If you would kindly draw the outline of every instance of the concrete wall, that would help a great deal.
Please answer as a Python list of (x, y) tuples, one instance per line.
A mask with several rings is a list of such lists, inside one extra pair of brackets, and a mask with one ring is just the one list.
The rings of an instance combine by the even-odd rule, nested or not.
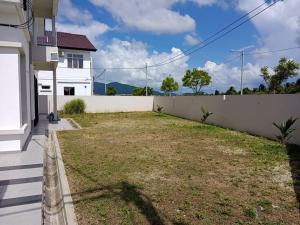
[(157, 109), (157, 105), (164, 107), (163, 111), (168, 114), (188, 119), (199, 121), (202, 118), (201, 107), (214, 113), (207, 121), (209, 123), (236, 130), (243, 131), (273, 139), (278, 134), (278, 130), (271, 124), (274, 122), (286, 121), (291, 115), (295, 118), (299, 118), (295, 126), (296, 130), (293, 139), (290, 141), (299, 145), (300, 145), (300, 94), (293, 95), (277, 95), (225, 96), (206, 96), (154, 97), (154, 108)]
[[(152, 96), (147, 97), (139, 96), (135, 97), (135, 96), (83, 96), (80, 97), (76, 96), (58, 96), (58, 110), (62, 110), (65, 103), (73, 99), (79, 98), (85, 101), (87, 107), (85, 112), (92, 113), (97, 113), (120, 112), (125, 112), (146, 111), (153, 111), (153, 101), (154, 97)], [(52, 96), (39, 96), (39, 112), (41, 113), (52, 112)]]

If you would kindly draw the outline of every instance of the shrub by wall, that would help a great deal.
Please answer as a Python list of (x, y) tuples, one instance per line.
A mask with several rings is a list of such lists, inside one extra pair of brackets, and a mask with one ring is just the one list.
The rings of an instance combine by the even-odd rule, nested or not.
[(81, 99), (74, 99), (70, 101), (65, 104), (64, 107), (63, 112), (66, 114), (80, 114), (85, 112), (86, 106), (85, 102)]

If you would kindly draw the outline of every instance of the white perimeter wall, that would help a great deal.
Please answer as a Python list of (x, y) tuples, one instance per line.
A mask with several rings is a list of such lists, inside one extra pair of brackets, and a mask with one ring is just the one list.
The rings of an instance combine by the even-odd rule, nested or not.
[(299, 145), (300, 145), (300, 94), (293, 95), (260, 95), (238, 96), (195, 96), (161, 97), (154, 97), (154, 108), (157, 109), (157, 105), (164, 107), (162, 112), (172, 115), (188, 119), (199, 121), (202, 118), (201, 107), (214, 113), (207, 121), (209, 123), (224, 127), (246, 132), (265, 137), (274, 139), (275, 136), (278, 135), (278, 130), (271, 124), (274, 122), (286, 121), (291, 115), (295, 118), (299, 118), (295, 126), (296, 130), (293, 139), (290, 141)]
[[(62, 110), (66, 102), (76, 98), (80, 98), (84, 100), (87, 106), (86, 111), (90, 113), (121, 112), (148, 111), (157, 110), (157, 105), (164, 106), (163, 112), (172, 115), (192, 120), (200, 121), (202, 116), (201, 107), (214, 113), (206, 122), (235, 130), (244, 131), (253, 134), (273, 139), (278, 135), (278, 131), (271, 123), (276, 122), (285, 121), (291, 116), (295, 118), (299, 118), (295, 126), (296, 130), (293, 138), (290, 142), (300, 145), (300, 94), (294, 95), (260, 95), (238, 96), (205, 96), (155, 97), (115, 96), (97, 96), (85, 97), (63, 96), (58, 96), (58, 110)], [(52, 96), (39, 96), (39, 101), (40, 113), (47, 113), (51, 112), (52, 104)]]
[[(84, 97), (72, 96), (58, 96), (58, 110), (62, 110), (65, 103), (73, 99), (77, 99), (79, 98), (85, 101), (87, 107), (85, 112), (92, 113), (98, 113), (119, 112), (128, 112), (149, 111), (153, 111), (153, 103), (154, 97), (152, 96), (147, 97), (141, 96), (88, 96)], [(52, 111), (52, 96), (39, 96), (39, 109), (40, 113), (47, 113)]]

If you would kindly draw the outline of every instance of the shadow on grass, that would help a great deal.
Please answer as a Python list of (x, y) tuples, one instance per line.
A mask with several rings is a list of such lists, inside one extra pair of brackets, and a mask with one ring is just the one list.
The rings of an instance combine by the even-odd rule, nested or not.
[(287, 151), (289, 158), (289, 165), (290, 165), (293, 182), (294, 189), (296, 196), (297, 199), (299, 212), (300, 212), (300, 146), (290, 144), (288, 145), (287, 146)]
[(162, 113), (158, 113), (153, 116), (155, 117), (163, 117), (161, 118), (167, 117), (167, 115)]
[(104, 186), (106, 185), (99, 184), (97, 180), (81, 171), (81, 170), (70, 165), (65, 163), (68, 168), (73, 170), (77, 173), (94, 183), (97, 186), (82, 192), (73, 193), (71, 194), (73, 198), (73, 203), (75, 204), (79, 203), (83, 201), (96, 201), (100, 199), (118, 197), (127, 204), (132, 204), (139, 209), (139, 212), (143, 214), (151, 225), (164, 225), (165, 221), (159, 214), (158, 210), (154, 207), (150, 198), (142, 192), (142, 189), (137, 186), (126, 181), (124, 181), (111, 185)]

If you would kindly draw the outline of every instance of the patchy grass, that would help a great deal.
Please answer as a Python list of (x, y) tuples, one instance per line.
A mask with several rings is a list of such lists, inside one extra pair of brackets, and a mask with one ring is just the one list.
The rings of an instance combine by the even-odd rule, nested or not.
[(161, 114), (151, 113), (116, 113), (112, 114), (87, 114), (70, 116), (82, 126), (83, 130), (65, 131), (59, 133), (59, 138), (77, 215), (80, 224), (153, 224), (157, 225), (170, 224), (180, 225), (191, 224), (292, 224), (299, 224), (299, 214), (295, 194), (292, 187), (292, 181), (289, 175), (289, 167), (286, 154), (282, 145), (266, 139), (213, 126), (201, 124)]

